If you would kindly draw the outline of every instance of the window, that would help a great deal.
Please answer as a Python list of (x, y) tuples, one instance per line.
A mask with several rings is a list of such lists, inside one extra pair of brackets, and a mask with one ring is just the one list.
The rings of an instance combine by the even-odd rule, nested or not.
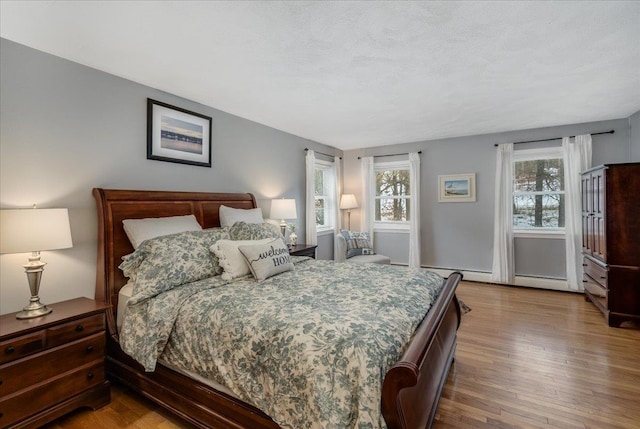
[(522, 150), (514, 151), (513, 186), (513, 221), (515, 230), (536, 231), (563, 231), (565, 222), (564, 170), (562, 152), (561, 148)]
[(336, 191), (336, 170), (333, 163), (320, 161), (316, 161), (315, 168), (315, 209), (316, 227), (318, 231), (333, 229), (335, 222), (335, 205), (337, 200)]
[(404, 162), (382, 163), (374, 164), (375, 180), (375, 194), (374, 221), (377, 223), (384, 223), (388, 225), (404, 225), (408, 226), (410, 207), (410, 178), (408, 161)]

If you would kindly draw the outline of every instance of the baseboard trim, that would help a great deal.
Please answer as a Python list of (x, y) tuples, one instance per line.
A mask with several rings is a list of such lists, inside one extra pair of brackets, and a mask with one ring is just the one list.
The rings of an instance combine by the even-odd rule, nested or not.
[[(529, 287), (533, 288), (553, 290), (572, 292), (582, 293), (582, 291), (577, 291), (568, 289), (566, 280), (540, 277), (526, 276), (516, 276), (514, 284), (510, 285), (511, 286)], [(446, 268), (423, 266), (423, 268), (426, 268), (439, 274), (444, 277), (446, 277), (456, 270), (463, 274), (464, 280), (492, 284), (498, 284), (491, 281), (491, 273), (471, 270), (458, 270)], [(407, 266), (407, 264), (393, 263), (395, 265), (402, 265)]]

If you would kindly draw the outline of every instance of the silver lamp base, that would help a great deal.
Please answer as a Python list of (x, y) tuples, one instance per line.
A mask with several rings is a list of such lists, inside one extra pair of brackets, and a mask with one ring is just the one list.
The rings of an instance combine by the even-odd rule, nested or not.
[(41, 303), (38, 296), (40, 285), (41, 276), (46, 263), (40, 260), (40, 252), (33, 252), (29, 259), (29, 263), (23, 266), (27, 275), (31, 294), (30, 302), (22, 311), (16, 314), (16, 319), (28, 319), (42, 316), (51, 313), (52, 309)]
[(45, 305), (39, 302), (39, 298), (37, 301), (31, 303), (25, 307), (24, 306), (23, 311), (16, 314), (16, 319), (28, 319), (42, 316), (50, 313), (53, 311)]

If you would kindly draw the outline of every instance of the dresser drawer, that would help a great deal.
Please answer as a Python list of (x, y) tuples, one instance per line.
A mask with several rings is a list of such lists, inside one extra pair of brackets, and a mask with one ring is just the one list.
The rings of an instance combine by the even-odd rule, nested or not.
[(594, 280), (589, 276), (585, 274), (583, 277), (583, 283), (585, 290), (589, 292), (593, 298), (598, 303), (595, 303), (603, 308), (601, 309), (607, 309), (607, 303), (608, 291), (600, 284)]
[(46, 345), (46, 340), (45, 331), (40, 331), (1, 342), (0, 343), (0, 364), (12, 361), (31, 354), (36, 353), (44, 349)]
[(0, 366), (0, 397), (6, 396), (27, 386), (31, 386), (75, 369), (96, 360), (104, 361), (105, 351), (105, 336), (104, 331), (66, 345), (48, 350), (30, 358), (16, 361)]
[(88, 365), (70, 374), (58, 377), (47, 382), (39, 384), (28, 390), (22, 390), (8, 396), (3, 396), (0, 400), (0, 427), (5, 427), (23, 419), (25, 416), (29, 416), (65, 400), (97, 384), (104, 382), (105, 378), (104, 362)]
[(105, 319), (104, 314), (99, 314), (50, 328), (46, 329), (47, 345), (49, 347), (53, 347), (105, 330)]
[(605, 288), (607, 288), (608, 273), (607, 268), (600, 265), (588, 258), (583, 258), (584, 273), (588, 275), (593, 280), (601, 285)]

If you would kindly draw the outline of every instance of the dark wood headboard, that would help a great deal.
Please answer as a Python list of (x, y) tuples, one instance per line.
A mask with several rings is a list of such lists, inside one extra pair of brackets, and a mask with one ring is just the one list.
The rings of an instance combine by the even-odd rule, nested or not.
[(123, 256), (134, 251), (123, 228), (122, 221), (126, 219), (153, 218), (194, 214), (202, 228), (220, 227), (219, 207), (223, 205), (236, 208), (249, 209), (257, 207), (255, 197), (249, 193), (220, 193), (120, 190), (112, 190), (93, 188), (93, 194), (97, 204), (98, 218), (98, 254), (95, 299), (110, 304), (113, 310), (109, 314), (109, 330), (112, 335), (117, 335), (115, 320), (119, 290), (126, 284), (127, 280), (118, 268)]

